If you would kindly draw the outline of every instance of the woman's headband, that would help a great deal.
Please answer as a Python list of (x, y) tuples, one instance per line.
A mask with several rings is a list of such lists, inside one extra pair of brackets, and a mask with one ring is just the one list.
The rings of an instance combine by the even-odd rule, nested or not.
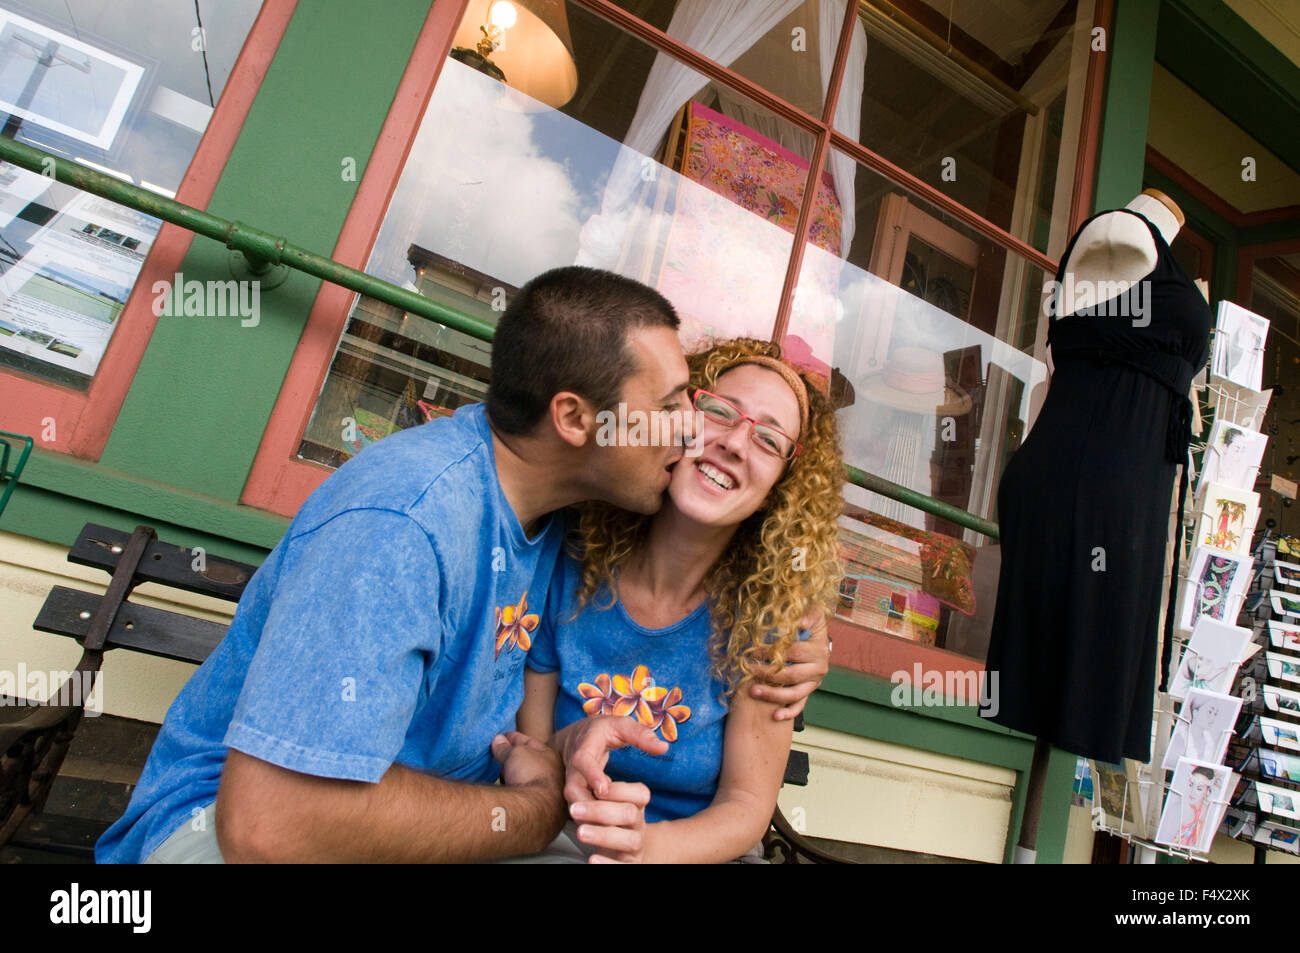
[(800, 436), (806, 435), (809, 421), (808, 400), (806, 386), (797, 373), (786, 363), (777, 359), (765, 356), (752, 356), (744, 358), (727, 368), (727, 370), (747, 364), (754, 364), (768, 368), (780, 374), (793, 391), (799, 404), (801, 429)]

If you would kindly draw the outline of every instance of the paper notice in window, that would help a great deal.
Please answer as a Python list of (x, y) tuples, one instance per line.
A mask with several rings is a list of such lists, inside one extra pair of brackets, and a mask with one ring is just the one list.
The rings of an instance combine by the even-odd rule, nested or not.
[(158, 220), (83, 193), (30, 239), (28, 252), (0, 278), (0, 347), (89, 376), (95, 372), (160, 224)]

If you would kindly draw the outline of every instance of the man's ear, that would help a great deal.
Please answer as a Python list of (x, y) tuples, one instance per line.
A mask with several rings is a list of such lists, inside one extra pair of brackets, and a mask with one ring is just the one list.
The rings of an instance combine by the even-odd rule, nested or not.
[(575, 448), (584, 446), (591, 440), (597, 425), (597, 414), (589, 402), (574, 392), (556, 392), (549, 405), (549, 421), (557, 436), (565, 443)]

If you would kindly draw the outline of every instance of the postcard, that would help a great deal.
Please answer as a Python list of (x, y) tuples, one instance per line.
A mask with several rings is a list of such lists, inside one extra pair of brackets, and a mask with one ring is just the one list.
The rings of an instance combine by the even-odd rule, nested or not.
[(1222, 763), (1242, 704), (1241, 699), (1232, 695), (1194, 688), (1189, 690), (1178, 714), (1175, 728), (1162, 763), (1163, 770), (1176, 770), (1177, 762), (1183, 757), (1207, 763)]
[(1279, 615), (1300, 618), (1300, 591), (1292, 594), (1285, 590), (1272, 590), (1270, 594), (1270, 601), (1273, 611)]
[(1260, 824), (1254, 835), (1253, 840), (1273, 848), (1281, 849), (1293, 854), (1300, 854), (1300, 831), (1273, 821), (1265, 821)]
[(1284, 622), (1280, 620), (1268, 620), (1269, 640), (1273, 648), (1300, 652), (1300, 625)]
[(1235, 777), (1230, 767), (1199, 762), (1183, 757), (1177, 763), (1154, 840), (1158, 843), (1203, 853), (1208, 851), (1228, 805), (1228, 799), (1235, 787)]
[(1262, 370), (1265, 342), (1269, 328), (1269, 320), (1228, 301), (1220, 301), (1218, 309), (1211, 372), (1243, 387), (1258, 391), (1262, 383)]
[(1267, 435), (1217, 419), (1211, 428), (1203, 460), (1203, 466), (1197, 486), (1198, 497), (1207, 484), (1213, 483), (1248, 491), (1253, 487), (1267, 442)]
[(1261, 690), (1266, 709), (1284, 716), (1300, 718), (1300, 692), (1293, 691), (1273, 685), (1264, 685)]
[(1175, 676), (1170, 687), (1170, 695), (1177, 700), (1185, 699), (1190, 689), (1199, 688), (1222, 694), (1229, 693), (1244, 650), (1251, 640), (1252, 633), (1250, 629), (1201, 617), (1196, 623), (1190, 640), (1183, 650)]
[(1253, 561), (1249, 554), (1235, 553), (1199, 545), (1193, 551), (1180, 605), (1179, 627), (1190, 631), (1198, 617), (1204, 616), (1219, 621), (1231, 621), (1237, 618), (1242, 598), (1251, 578)]
[(1209, 406), (1213, 412), (1213, 419), (1221, 419), (1234, 425), (1258, 431), (1262, 429), (1262, 423), (1272, 395), (1272, 389), (1260, 391), (1240, 386), (1219, 375), (1211, 375), (1208, 388)]
[(1274, 573), (1276, 582), (1283, 585), (1300, 587), (1300, 564), (1296, 564), (1280, 561), (1274, 562)]
[(1276, 814), (1296, 820), (1300, 820), (1300, 792), (1271, 785), (1257, 780), (1255, 784), (1257, 802), (1264, 812)]
[(1197, 518), (1196, 545), (1210, 547), (1234, 554), (1249, 556), (1250, 544), (1259, 510), (1257, 493), (1222, 484), (1211, 483), (1203, 485), (1195, 503)]
[(1275, 680), (1279, 679), (1300, 684), (1300, 658), (1293, 657), (1270, 651), (1266, 651), (1265, 656), (1268, 674), (1270, 678)]

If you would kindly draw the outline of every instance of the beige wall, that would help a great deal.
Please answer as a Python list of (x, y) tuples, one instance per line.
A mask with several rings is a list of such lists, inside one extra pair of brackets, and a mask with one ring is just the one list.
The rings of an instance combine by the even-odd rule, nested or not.
[(796, 735), (794, 747), (809, 753), (810, 774), (808, 787), (783, 786), (779, 799), (782, 811), (796, 829), (811, 836), (1001, 864), (1009, 828), (1016, 771), (811, 726)]

